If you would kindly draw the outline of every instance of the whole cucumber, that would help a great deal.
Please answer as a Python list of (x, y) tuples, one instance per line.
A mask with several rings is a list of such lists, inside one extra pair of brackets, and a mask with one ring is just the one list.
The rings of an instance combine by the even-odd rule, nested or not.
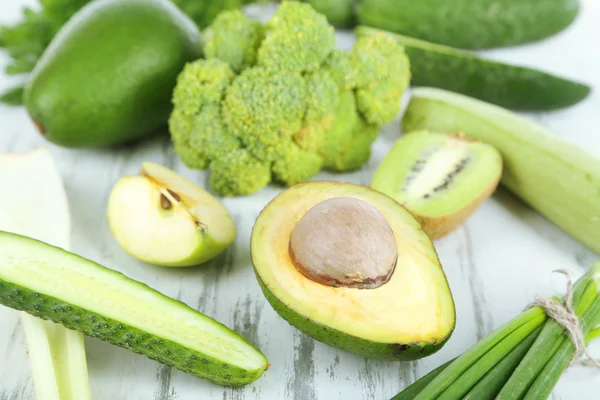
[[(400, 44), (403, 45), (411, 63), (411, 83), (416, 86), (427, 86), (440, 88), (460, 93), (515, 110), (539, 111), (556, 109), (570, 106), (584, 99), (591, 90), (587, 85), (566, 79), (535, 69), (512, 65), (479, 57), (475, 53), (429, 42), (402, 35), (386, 32)], [(358, 37), (376, 35), (386, 31), (364, 26), (359, 26), (355, 30)]]
[(357, 10), (357, 17), (360, 24), (388, 30), (436, 43), (460, 48), (475, 49), (508, 46), (539, 40), (557, 33), (570, 25), (578, 13), (579, 5), (577, 0), (405, 0), (360, 0)]

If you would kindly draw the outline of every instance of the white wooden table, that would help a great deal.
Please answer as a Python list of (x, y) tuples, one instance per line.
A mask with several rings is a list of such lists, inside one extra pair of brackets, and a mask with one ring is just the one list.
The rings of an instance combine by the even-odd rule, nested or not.
[[(0, 106), (0, 152), (25, 152), (41, 145), (49, 146), (60, 168), (70, 202), (73, 223), (72, 250), (144, 282), (239, 331), (264, 351), (272, 366), (259, 381), (243, 389), (221, 388), (106, 343), (85, 338), (93, 397), (100, 400), (295, 399), (388, 399), (408, 384), (445, 361), (459, 354), (492, 330), (517, 314), (536, 294), (549, 295), (564, 290), (564, 279), (551, 273), (554, 268), (569, 268), (578, 276), (600, 257), (582, 246), (504, 190), (499, 190), (460, 230), (435, 244), (454, 294), (457, 310), (457, 326), (452, 338), (439, 353), (418, 362), (398, 363), (369, 360), (328, 347), (292, 328), (274, 312), (261, 293), (253, 274), (248, 248), (251, 227), (260, 209), (282, 189), (271, 187), (250, 197), (227, 199), (223, 201), (234, 217), (239, 231), (237, 239), (226, 254), (203, 267), (188, 269), (168, 269), (146, 265), (131, 258), (116, 243), (110, 233), (105, 216), (107, 197), (112, 186), (120, 176), (137, 172), (142, 161), (149, 160), (168, 166), (207, 188), (207, 175), (184, 168), (166, 137), (115, 150), (68, 150), (48, 144), (35, 130), (24, 109)], [(552, 129), (558, 134), (600, 156), (600, 3), (596, 0), (583, 0), (583, 11), (574, 25), (561, 34), (538, 44), (485, 52), (490, 57), (540, 68), (589, 83), (596, 89), (583, 103), (566, 110), (527, 115)], [(34, 400), (33, 385), (24, 337), (17, 313), (0, 305), (0, 400)], [(554, 399), (590, 400), (599, 398), (600, 372), (574, 366), (566, 372), (555, 390)], [(375, 168), (399, 133), (398, 121), (384, 129), (369, 163), (359, 172), (339, 175), (322, 173), (315, 178), (367, 184)], [(0, 0), (0, 19), (2, 23), (16, 20), (22, 6), (35, 0)], [(340, 32), (338, 44), (343, 48), (351, 47), (352, 34)], [(0, 90), (18, 82), (17, 78), (0, 75)], [(7, 63), (8, 57), (0, 51), (0, 70)], [(592, 347), (600, 355), (600, 344)], [(0, 194), (12, 188), (0, 188)], [(269, 12), (258, 7), (255, 12)]]

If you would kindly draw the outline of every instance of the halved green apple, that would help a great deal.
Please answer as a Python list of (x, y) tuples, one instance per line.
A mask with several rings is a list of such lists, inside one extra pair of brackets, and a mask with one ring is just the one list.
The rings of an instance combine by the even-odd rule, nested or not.
[(147, 161), (142, 166), (141, 175), (123, 177), (115, 185), (110, 195), (108, 207), (108, 219), (112, 233), (122, 248), (135, 258), (156, 265), (175, 267), (193, 266), (203, 263), (217, 256), (233, 242), (236, 232), (234, 223), (229, 213), (217, 199), (196, 185), (167, 168)]

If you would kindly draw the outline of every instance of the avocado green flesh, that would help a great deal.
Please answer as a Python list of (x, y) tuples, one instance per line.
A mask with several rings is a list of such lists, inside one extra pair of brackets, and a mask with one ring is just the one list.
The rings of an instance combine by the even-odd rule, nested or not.
[[(279, 314), (294, 327), (329, 345), (369, 358), (392, 360), (413, 360), (430, 354), (441, 348), (454, 329), (455, 311), (451, 292), (431, 241), (411, 214), (389, 197), (365, 187), (327, 182), (316, 182), (294, 186), (279, 195), (261, 213), (253, 230), (251, 246), (253, 263), (258, 280), (268, 301)], [(297, 221), (314, 205), (333, 197), (353, 197), (373, 204), (387, 219), (397, 240), (399, 259), (388, 283), (374, 289), (361, 289), (327, 286), (314, 282), (297, 270), (291, 261), (288, 249), (291, 232)]]
[[(435, 87), (467, 95), (508, 108), (518, 110), (549, 110), (567, 107), (575, 104), (586, 98), (590, 91), (589, 86), (534, 69), (516, 66), (481, 58), (474, 53), (387, 32), (403, 45), (411, 61), (411, 83), (416, 86), (424, 86)], [(362, 26), (355, 29), (358, 36), (368, 36), (383, 32), (377, 29)]]
[(459, 48), (476, 49), (507, 46), (521, 44), (542, 39), (557, 33), (570, 25), (578, 14), (579, 5), (577, 0), (401, 0), (358, 0), (357, 17), (359, 23), (391, 31), (429, 41)]
[(178, 75), (185, 63), (201, 56), (200, 34), (195, 24), (167, 0), (99, 0), (86, 5), (59, 31), (37, 64), (25, 89), (24, 102), (31, 117), (47, 139), (59, 145), (70, 147), (96, 147), (120, 144), (155, 134), (159, 128), (165, 127), (171, 110), (171, 95)]
[(458, 130), (465, 132), (467, 136), (480, 140), (493, 146), (501, 153), (504, 163), (504, 170), (501, 181), (503, 185), (565, 231), (595, 251), (600, 252), (600, 160), (536, 124), (506, 110), (465, 96), (433, 88), (420, 88), (415, 90), (402, 122), (405, 131), (426, 129), (439, 132), (454, 132)]
[(145, 355), (160, 362), (221, 385), (236, 386), (251, 383), (261, 376), (267, 365), (267, 359), (240, 335), (182, 303), (169, 298), (143, 284), (130, 279), (119, 273), (60, 249), (26, 237), (0, 232), (0, 303), (44, 319), (53, 321), (86, 334)]
[(397, 141), (378, 168), (372, 180), (371, 187), (395, 199), (410, 210), (422, 216), (442, 216), (462, 209), (473, 201), (492, 184), (497, 181), (502, 169), (502, 161), (497, 151), (488, 145), (451, 138), (444, 134), (437, 134), (424, 131), (407, 134)]

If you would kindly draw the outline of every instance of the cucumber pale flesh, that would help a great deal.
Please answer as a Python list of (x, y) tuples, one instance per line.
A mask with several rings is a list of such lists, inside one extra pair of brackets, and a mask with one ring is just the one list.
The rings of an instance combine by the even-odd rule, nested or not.
[(263, 354), (238, 334), (216, 321), (196, 311), (191, 308), (117, 272), (63, 250), (33, 239), (0, 231), (0, 304), (61, 324), (66, 327), (131, 350), (196, 376), (225, 386), (238, 386), (250, 383), (259, 378), (267, 368), (267, 361)]
[[(399, 44), (403, 45), (411, 63), (411, 83), (416, 86), (430, 86), (457, 92), (511, 109), (532, 111), (557, 109), (570, 106), (586, 98), (590, 91), (588, 86), (541, 71), (525, 67), (516, 66), (482, 58), (471, 52), (432, 43), (410, 37), (388, 32)], [(368, 36), (380, 34), (381, 30), (364, 26), (356, 27), (357, 36)]]

